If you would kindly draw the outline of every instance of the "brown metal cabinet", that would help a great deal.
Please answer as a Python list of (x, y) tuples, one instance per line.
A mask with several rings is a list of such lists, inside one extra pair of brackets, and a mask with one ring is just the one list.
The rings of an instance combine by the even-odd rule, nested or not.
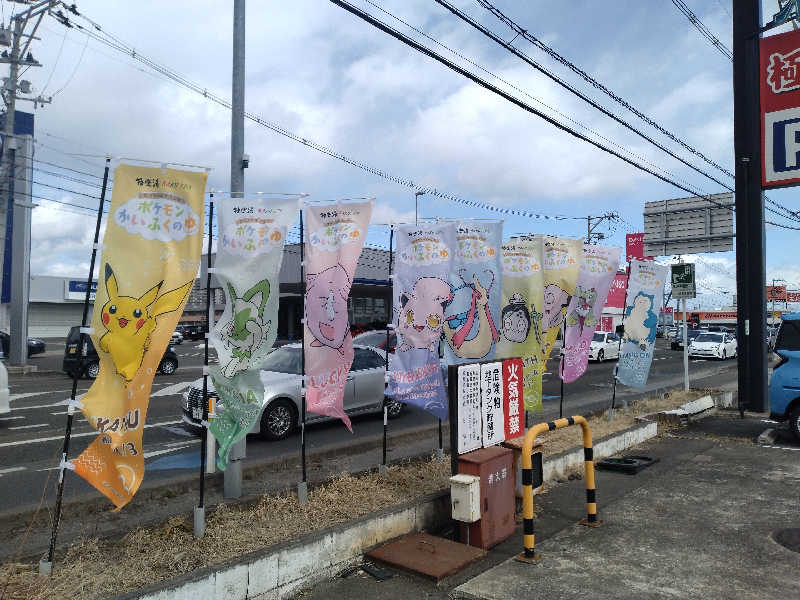
[(515, 486), (513, 466), (513, 452), (509, 449), (495, 446), (474, 451), (460, 456), (458, 464), (458, 473), (480, 477), (480, 520), (470, 524), (461, 524), (460, 538), (463, 543), (486, 549), (491, 547), (511, 536), (515, 529)]

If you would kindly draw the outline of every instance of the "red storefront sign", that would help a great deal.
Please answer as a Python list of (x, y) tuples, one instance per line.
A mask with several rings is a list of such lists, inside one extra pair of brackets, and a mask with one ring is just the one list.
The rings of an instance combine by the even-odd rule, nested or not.
[(777, 188), (800, 184), (800, 29), (766, 37), (760, 39), (760, 88), (762, 155), (762, 188)]
[(599, 331), (609, 332), (613, 330), (613, 317), (606, 317), (601, 317), (601, 322), (599, 326)]
[(605, 306), (615, 308), (625, 308), (625, 304), (628, 278), (628, 274), (617, 273), (611, 285)]
[(766, 299), (769, 301), (787, 301), (787, 291), (786, 286), (766, 286)]
[(502, 361), (502, 372), (504, 407), (505, 435), (506, 440), (522, 436), (524, 429), (524, 411), (522, 378), (523, 364), (521, 359), (508, 359)]
[(800, 291), (789, 291), (786, 295), (786, 301), (789, 302), (800, 302)]

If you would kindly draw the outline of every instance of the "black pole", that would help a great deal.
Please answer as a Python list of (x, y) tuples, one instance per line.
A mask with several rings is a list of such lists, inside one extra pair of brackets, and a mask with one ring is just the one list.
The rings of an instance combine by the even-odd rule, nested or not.
[(200, 463), (200, 475), (199, 508), (204, 508), (204, 497), (207, 443), (210, 432), (208, 424), (209, 413), (208, 388), (209, 343), (210, 329), (212, 324), (210, 315), (211, 305), (211, 264), (213, 220), (214, 212), (214, 195), (211, 191), (209, 199), (209, 209), (207, 255), (206, 299), (205, 320), (203, 395), (203, 428), (201, 438)]
[[(392, 292), (389, 305), (389, 319), (387, 319), (386, 332), (385, 365), (385, 372), (388, 372), (389, 364), (389, 352), (390, 332), (392, 327), (393, 313), (394, 289), (392, 277), (393, 257), (393, 225), (390, 225), (389, 256), (389, 265), (387, 279), (391, 285)], [(383, 426), (382, 457), (382, 469), (386, 469), (387, 459), (387, 442), (388, 420), (388, 414), (385, 393), (382, 402)]]
[(301, 371), (302, 375), (301, 386), (301, 453), (302, 483), (307, 483), (306, 452), (305, 427), (306, 423), (306, 402), (305, 359), (304, 355), (305, 349), (305, 300), (306, 288), (304, 262), (304, 233), (303, 212), (301, 209), (299, 222), (300, 230), (300, 263), (301, 285), (303, 306), (304, 306), (301, 332)]
[(759, 88), (759, 50), (761, 15), (760, 1), (755, 0), (734, 0), (732, 7), (733, 33), (734, 146), (736, 161), (736, 248), (738, 349), (738, 390), (740, 399), (747, 399), (749, 409), (765, 413), (768, 409), (767, 382), (768, 378), (766, 345), (764, 339), (766, 329), (765, 258), (764, 202), (761, 190), (761, 124)]
[(561, 358), (560, 365), (560, 395), (559, 418), (563, 418), (564, 389), (564, 371), (565, 345), (566, 340), (565, 337), (565, 325), (562, 320), (562, 334), (560, 358)]
[[(619, 336), (618, 347), (617, 362), (614, 367), (613, 372), (613, 382), (612, 401), (609, 416), (609, 420), (613, 417), (613, 413), (615, 409), (618, 370), (623, 336)], [(625, 312), (627, 305), (627, 300), (630, 282), (631, 268), (631, 261), (629, 258), (627, 269), (627, 273), (625, 297), (623, 304), (622, 321), (624, 336), (624, 330)], [(616, 326), (613, 331), (616, 335)]]
[[(59, 475), (56, 500), (51, 537), (47, 561), (52, 565), (60, 520), (61, 516), (64, 484), (64, 470), (68, 454), (74, 415), (75, 401), (81, 362), (80, 359), (72, 374), (72, 384), (70, 400), (67, 413), (67, 420), (59, 470)], [(86, 341), (86, 334), (90, 297), (99, 239), (99, 235), (108, 180), (110, 158), (107, 156), (104, 172), (103, 180), (96, 221), (94, 239), (83, 309), (78, 351), (79, 356), (84, 357), (84, 345)], [(13, 177), (14, 159), (12, 149), (11, 164), (10, 192), (13, 198)]]

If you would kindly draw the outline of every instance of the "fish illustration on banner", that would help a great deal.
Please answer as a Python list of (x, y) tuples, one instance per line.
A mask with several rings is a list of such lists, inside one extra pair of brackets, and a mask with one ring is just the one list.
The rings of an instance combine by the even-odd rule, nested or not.
[(525, 410), (542, 410), (542, 377), (544, 370), (541, 360), (544, 274), (542, 265), (543, 241), (541, 236), (509, 239), (501, 245), (502, 283), (500, 320), (499, 318), (500, 338), (497, 343), (495, 358), (522, 358), (522, 381)]
[(606, 300), (620, 260), (622, 248), (609, 248), (595, 245), (583, 244), (583, 255), (576, 288), (566, 312), (564, 352), (562, 356), (561, 377), (566, 384), (575, 381), (586, 371), (590, 352), (591, 341), (599, 323)]
[(563, 323), (569, 306), (576, 287), (583, 253), (583, 241), (543, 235), (543, 269), (544, 275), (542, 331), (543, 337), (541, 352), (542, 363), (546, 364)]
[(143, 431), (153, 379), (193, 286), (200, 263), (203, 225), (203, 200), (207, 173), (126, 165), (115, 168), (113, 193), (100, 264), (100, 277), (91, 322), (92, 338), (100, 359), (99, 375), (82, 399), (84, 417), (99, 435), (72, 463), (76, 472), (110, 500), (118, 510), (128, 503), (141, 485), (144, 473)]
[(619, 382), (632, 387), (643, 388), (647, 381), (653, 356), (659, 312), (663, 305), (663, 296), (664, 284), (670, 268), (652, 261), (641, 261), (634, 259), (631, 264), (625, 312), (624, 331), (618, 365), (617, 378)]
[(214, 268), (215, 275), (226, 295), (224, 312), (210, 333), (209, 339), (217, 351), (219, 365), (210, 367), (209, 372), (219, 399), (214, 418), (210, 420), (209, 429), (219, 443), (217, 466), (225, 471), (232, 446), (246, 436), (260, 417), (264, 390), (257, 367), (270, 351), (277, 336), (279, 276), (287, 232), (300, 215), (297, 198), (269, 198), (260, 196), (255, 198), (215, 198), (218, 215), (218, 248)]
[(372, 213), (374, 200), (363, 202), (340, 202), (328, 205), (306, 205), (305, 250), (306, 272), (305, 312), (304, 327), (305, 383), (307, 410), (318, 414), (340, 418), (352, 433), (351, 422), (344, 409), (343, 403), (348, 374), (354, 357), (353, 343), (348, 320), (347, 302), (358, 259), (361, 253)]
[(452, 300), (453, 295), (448, 278), (453, 262), (456, 234), (455, 222), (398, 226), (397, 231), (397, 257), (393, 289), (393, 319), (398, 342), (391, 365), (392, 369), (387, 394), (396, 401), (421, 407), (443, 420), (448, 419), (448, 401), (439, 362), (439, 344), (445, 322), (445, 312)]
[(457, 364), (475, 360), (490, 359), (494, 356), (496, 344), (499, 340), (499, 332), (496, 325), (499, 317), (501, 286), (500, 250), (502, 239), (502, 222), (458, 221), (456, 231), (456, 247), (449, 279), (452, 297), (446, 309), (442, 331), (445, 341), (444, 351), (448, 364)]

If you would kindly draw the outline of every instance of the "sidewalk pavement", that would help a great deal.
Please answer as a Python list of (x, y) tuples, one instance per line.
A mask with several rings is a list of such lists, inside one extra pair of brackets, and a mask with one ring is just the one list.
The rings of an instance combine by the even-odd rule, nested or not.
[(397, 573), (392, 579), (380, 582), (362, 572), (318, 586), (302, 595), (305, 600), (341, 597), (350, 599), (463, 598), (486, 600), (578, 599), (723, 598), (800, 598), (800, 555), (774, 542), (771, 535), (780, 528), (800, 528), (800, 513), (797, 508), (797, 490), (800, 485), (800, 445), (783, 436), (780, 447), (759, 447), (753, 441), (768, 426), (757, 416), (740, 421), (735, 414), (710, 417), (627, 452), (659, 458), (659, 462), (633, 476), (597, 470), (598, 514), (605, 524), (594, 530), (577, 524), (586, 511), (583, 480), (565, 482), (536, 497), (536, 549), (544, 559), (534, 566), (510, 558), (522, 550), (521, 526), (509, 540), (490, 550), (488, 558), (439, 585), (412, 575)]

